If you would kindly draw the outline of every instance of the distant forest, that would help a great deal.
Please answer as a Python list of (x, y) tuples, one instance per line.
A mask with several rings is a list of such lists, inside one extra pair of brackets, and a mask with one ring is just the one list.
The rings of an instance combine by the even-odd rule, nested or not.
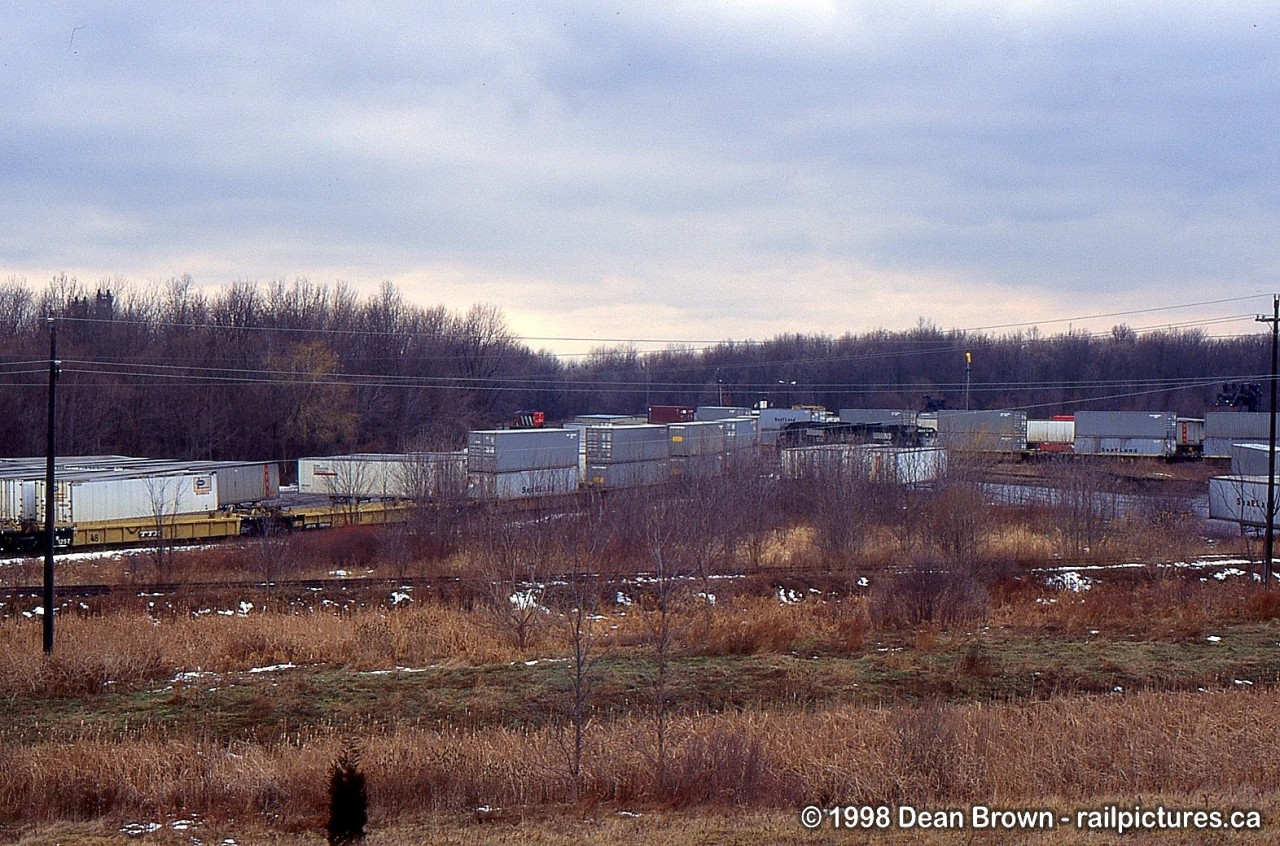
[(1105, 334), (1016, 332), (997, 336), (942, 329), (922, 322), (915, 329), (829, 336), (790, 334), (759, 342), (726, 342), (709, 347), (643, 352), (619, 346), (569, 360), (531, 349), (511, 332), (498, 308), (478, 305), (463, 313), (411, 304), (390, 283), (365, 299), (344, 285), (237, 283), (211, 294), (184, 277), (144, 292), (86, 288), (61, 276), (40, 293), (15, 280), (0, 286), (0, 452), (7, 456), (44, 455), (50, 317), (55, 317), (61, 374), (58, 388), (57, 447), (60, 454), (124, 454), (195, 459), (284, 459), (344, 452), (458, 448), (468, 430), (504, 424), (517, 410), (540, 409), (554, 422), (579, 413), (643, 413), (649, 405), (821, 405), (833, 410), (852, 407), (922, 408), (926, 397), (965, 407), (967, 352), (973, 356), (968, 389), (970, 408), (1019, 408), (1038, 418), (1083, 409), (1160, 410), (1196, 417), (1212, 406), (1224, 382), (1266, 381), (1271, 347), (1265, 330), (1245, 337), (1214, 338), (1195, 328), (1138, 333), (1121, 324)]

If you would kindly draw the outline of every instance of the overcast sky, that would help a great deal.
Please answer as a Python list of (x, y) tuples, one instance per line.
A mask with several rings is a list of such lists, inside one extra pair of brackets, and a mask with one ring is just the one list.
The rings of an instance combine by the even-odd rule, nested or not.
[[(62, 271), (90, 286), (120, 276), (139, 287), (187, 273), (201, 286), (302, 277), (371, 291), (388, 279), (421, 305), (495, 303), (523, 336), (699, 340), (908, 328), (922, 318), (959, 329), (1036, 321), (1050, 334), (1068, 328), (1052, 319), (1250, 296), (1251, 300), (1098, 320), (1143, 327), (1266, 311), (1280, 282), (1280, 4), (1239, 2), (653, 2), (596, 3), (0, 3), (0, 274), (40, 286)], [(1257, 331), (1247, 319), (1208, 331)], [(534, 340), (531, 345), (566, 350), (584, 345)]]

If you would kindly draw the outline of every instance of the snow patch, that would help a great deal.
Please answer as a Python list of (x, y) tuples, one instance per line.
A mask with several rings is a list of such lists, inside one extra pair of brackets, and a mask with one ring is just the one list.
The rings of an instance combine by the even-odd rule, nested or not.
[(1090, 590), (1096, 580), (1081, 575), (1077, 570), (1064, 570), (1045, 578), (1046, 586), (1056, 589), (1077, 592)]

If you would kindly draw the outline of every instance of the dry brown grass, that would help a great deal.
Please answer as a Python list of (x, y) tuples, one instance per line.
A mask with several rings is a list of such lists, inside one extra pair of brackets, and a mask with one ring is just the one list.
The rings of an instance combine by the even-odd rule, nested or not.
[[(101, 616), (71, 615), (59, 618), (56, 653), (49, 660), (41, 653), (38, 620), (0, 620), (0, 688), (11, 694), (73, 696), (102, 691), (107, 681), (122, 689), (171, 675), (180, 670), (239, 671), (266, 665), (327, 663), (361, 671), (398, 665), (419, 666), (446, 661), (477, 665), (505, 662), (524, 657), (483, 615), (443, 605), (424, 603), (416, 607), (389, 609), (267, 611), (255, 609), (243, 615), (165, 613), (155, 616), (121, 610)], [(531, 643), (530, 650), (549, 649), (547, 642)]]
[[(650, 727), (644, 718), (617, 719), (597, 728), (584, 776), (584, 801), (645, 805), (735, 805), (795, 809), (806, 803), (1031, 804), (1048, 801), (1076, 805), (1112, 797), (1141, 797), (1165, 793), (1188, 795), (1273, 795), (1280, 791), (1280, 764), (1272, 722), (1280, 692), (1225, 692), (1062, 699), (1022, 705), (937, 705), (892, 708), (850, 707), (784, 714), (687, 715), (672, 720), (671, 778), (664, 793), (653, 782)], [(0, 772), (0, 817), (27, 820), (71, 820), (180, 812), (220, 818), (264, 817), (287, 829), (318, 827), (323, 815), (327, 766), (351, 738), (316, 733), (269, 747), (190, 740), (105, 739), (6, 747)], [(468, 811), (482, 805), (512, 809), (557, 806), (566, 798), (567, 778), (556, 730), (428, 731), (413, 729), (357, 738), (362, 748), (374, 826), (405, 816)]]

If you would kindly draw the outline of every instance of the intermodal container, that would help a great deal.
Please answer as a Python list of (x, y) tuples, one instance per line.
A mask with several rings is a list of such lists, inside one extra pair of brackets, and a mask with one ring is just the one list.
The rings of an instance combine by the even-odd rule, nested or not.
[(726, 448), (725, 426), (721, 421), (674, 424), (667, 426), (670, 456), (674, 458), (700, 456), (723, 453)]
[[(55, 486), (55, 522), (60, 525), (73, 525), (79, 523), (139, 519), (162, 519), (170, 516), (214, 511), (218, 510), (217, 477), (206, 472), (161, 476), (119, 478), (108, 476), (95, 476), (84, 478), (59, 479)], [(23, 482), (23, 517), (26, 522), (45, 523), (45, 479)]]
[(910, 410), (888, 409), (841, 409), (838, 414), (839, 421), (843, 423), (861, 425), (915, 425), (917, 413)]
[(1263, 412), (1207, 411), (1204, 418), (1204, 457), (1226, 458), (1231, 456), (1231, 445), (1237, 443), (1269, 443), (1270, 414)]
[(698, 406), (695, 411), (695, 421), (716, 421), (734, 418), (750, 416), (750, 410), (742, 407), (708, 406)]
[(591, 426), (586, 429), (584, 439), (587, 465), (662, 460), (670, 456), (667, 426), (646, 424), (635, 426)]
[(669, 459), (658, 460), (595, 464), (588, 465), (586, 484), (592, 487), (610, 489), (638, 487), (659, 484), (669, 479), (671, 473)]
[(688, 406), (649, 406), (648, 411), (647, 422), (653, 424), (667, 424), (691, 422), (695, 420), (696, 411), (694, 407)]
[(503, 473), (568, 468), (577, 468), (579, 463), (580, 433), (575, 430), (549, 428), (522, 430), (490, 430), (474, 431), (469, 434), (467, 452), (468, 473)]
[(379, 499), (399, 498), (428, 499), (460, 495), (466, 484), (466, 453), (457, 452), (389, 454), (358, 454), (298, 459), (299, 492), (325, 495), (338, 498)]
[(1081, 411), (1076, 413), (1075, 453), (1080, 454), (1096, 454), (1171, 457), (1177, 454), (1179, 438), (1178, 418), (1175, 412), (1145, 412)]
[(997, 410), (966, 411), (962, 410), (941, 410), (934, 413), (938, 445), (944, 448), (990, 452), (1022, 453), (1027, 447), (1027, 417), (1025, 411)]
[(570, 467), (548, 468), (503, 472), (472, 471), (468, 473), (468, 493), (471, 498), (485, 500), (504, 500), (571, 493), (577, 490), (579, 482), (578, 468), (576, 464)]
[(1267, 527), (1268, 480), (1266, 476), (1236, 476), (1212, 477), (1209, 482), (1209, 517), (1248, 526)]

